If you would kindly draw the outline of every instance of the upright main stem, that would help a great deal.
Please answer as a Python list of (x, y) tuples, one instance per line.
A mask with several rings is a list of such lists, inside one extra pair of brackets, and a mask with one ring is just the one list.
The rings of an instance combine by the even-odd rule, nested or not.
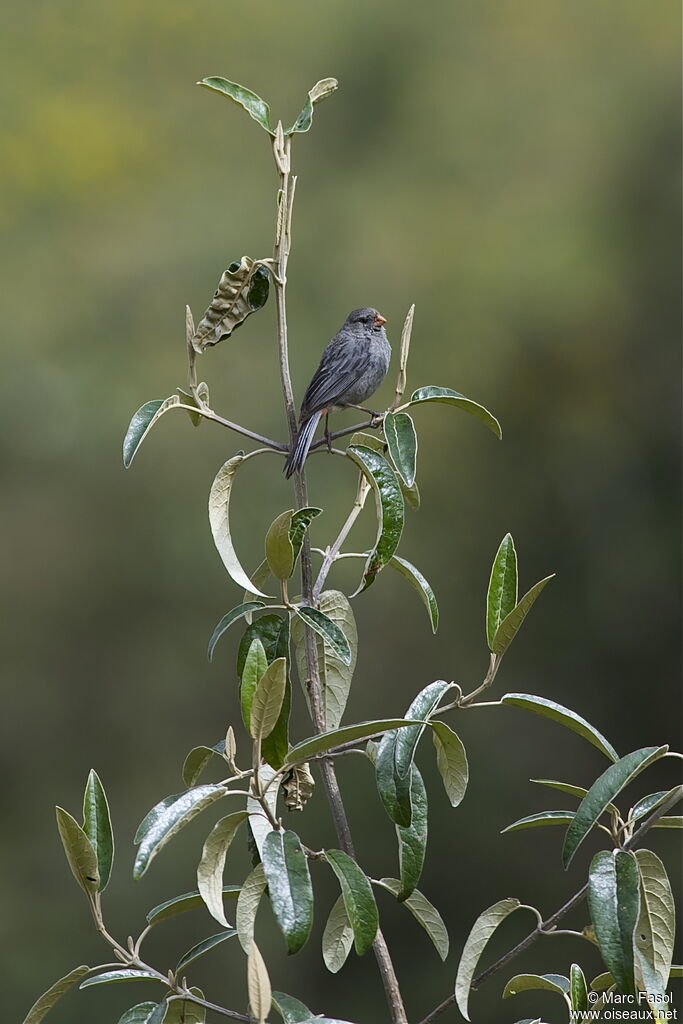
[[(278, 197), (278, 214), (274, 256), (278, 343), (281, 383), (291, 446), (294, 442), (297, 430), (297, 418), (289, 367), (286, 301), (287, 267), (291, 243), (292, 210), (296, 178), (291, 177), (291, 138), (283, 135), (282, 124), (278, 124), (273, 145), (274, 154), (280, 182)], [(392, 1024), (408, 1024), (398, 981), (384, 936), (378, 928), (373, 948), (383, 983)], [(326, 759), (321, 762), (321, 772), (339, 844), (349, 856), (355, 857), (353, 841), (341, 793), (332, 761)], [(306, 687), (309, 697), (311, 716), (316, 732), (324, 732), (326, 727), (315, 633), (305, 626)], [(302, 597), (308, 604), (313, 601), (313, 578), (310, 543), (306, 533), (301, 550)], [(297, 508), (305, 507), (308, 503), (305, 474), (303, 470), (293, 476)]]

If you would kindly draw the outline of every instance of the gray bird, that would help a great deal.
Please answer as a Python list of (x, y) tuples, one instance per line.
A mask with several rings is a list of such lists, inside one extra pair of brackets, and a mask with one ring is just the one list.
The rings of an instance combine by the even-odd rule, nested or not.
[(327, 417), (330, 411), (347, 407), (360, 407), (379, 387), (387, 373), (391, 355), (391, 348), (384, 329), (385, 319), (375, 308), (367, 307), (351, 312), (342, 327), (325, 348), (319, 365), (305, 393), (301, 407), (298, 433), (285, 466), (285, 473), (288, 478), (303, 467), (321, 416)]

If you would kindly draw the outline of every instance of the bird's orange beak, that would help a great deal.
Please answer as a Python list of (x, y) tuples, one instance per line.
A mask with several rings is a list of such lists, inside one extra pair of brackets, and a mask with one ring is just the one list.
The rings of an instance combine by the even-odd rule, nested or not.
[(386, 323), (387, 321), (385, 317), (378, 313), (376, 316), (375, 321), (374, 321), (376, 325), (380, 326)]

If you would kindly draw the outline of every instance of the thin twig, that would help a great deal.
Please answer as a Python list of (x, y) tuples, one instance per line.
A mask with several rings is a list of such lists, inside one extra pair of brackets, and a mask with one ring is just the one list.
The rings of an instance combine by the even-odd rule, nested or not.
[[(331, 441), (332, 440), (367, 429), (377, 429), (379, 425), (377, 418), (373, 417), (371, 420), (332, 432), (329, 436)], [(311, 444), (309, 453), (327, 444), (327, 436)]]
[(278, 452), (286, 453), (288, 450), (288, 446), (226, 419), (207, 408), (200, 408), (192, 406), (187, 406), (181, 403), (174, 407), (202, 416), (206, 418), (254, 440)]
[(364, 475), (360, 472), (358, 482), (357, 491), (353, 506), (336, 539), (325, 555), (312, 592), (312, 596), (314, 605), (318, 601), (328, 574), (334, 563), (346, 539), (362, 510), (371, 488)]

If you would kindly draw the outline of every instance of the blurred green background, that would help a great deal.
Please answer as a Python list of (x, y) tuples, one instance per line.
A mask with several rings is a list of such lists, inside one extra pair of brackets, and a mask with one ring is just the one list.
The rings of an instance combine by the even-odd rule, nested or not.
[[(120, 845), (106, 904), (111, 931), (122, 937), (139, 928), (149, 906), (194, 887), (193, 874), (210, 815), (188, 828), (135, 886), (130, 879), (133, 829), (153, 802), (180, 788), (180, 766), (190, 746), (219, 739), (226, 721), (238, 722), (234, 666), (238, 629), (207, 666), (205, 642), (217, 619), (241, 598), (213, 550), (204, 505), (216, 469), (241, 446), (238, 438), (209, 423), (196, 432), (183, 415), (165, 418), (125, 475), (119, 449), (128, 418), (139, 405), (184, 383), (184, 304), (200, 316), (224, 267), (239, 256), (271, 254), (275, 177), (265, 135), (243, 112), (192, 83), (218, 73), (255, 88), (289, 124), (317, 78), (338, 76), (340, 91), (317, 110), (312, 131), (294, 142), (298, 186), (289, 290), (292, 369), (299, 398), (323, 346), (352, 308), (372, 303), (386, 315), (395, 349), (406, 308), (417, 303), (408, 386), (449, 385), (486, 404), (503, 421), (504, 443), (457, 410), (432, 405), (419, 411), (421, 512), (410, 512), (400, 551), (428, 575), (441, 603), (442, 625), (435, 639), (414, 593), (389, 571), (355, 603), (362, 646), (347, 721), (402, 712), (420, 687), (440, 676), (474, 686), (486, 668), (483, 610), (490, 561), (505, 530), (516, 537), (523, 587), (557, 572), (505, 661), (496, 688), (540, 693), (585, 713), (623, 752), (652, 743), (680, 743), (679, 670), (679, 18), (674, 2), (536, 0), (231, 4), (225, 2), (29, 0), (4, 13), (1, 193), (3, 326), (2, 392), (4, 633), (2, 914), (5, 1020), (19, 1019), (39, 992), (75, 964), (108, 957), (64, 862), (53, 821), (57, 801), (77, 813), (88, 768), (98, 768), (109, 794)], [(526, 781), (540, 775), (588, 785), (605, 766), (599, 754), (575, 735), (513, 708), (465, 713), (455, 724), (469, 750), (473, 782), (461, 808), (449, 809), (426, 746), (419, 759), (431, 787), (432, 834), (422, 888), (443, 910), (454, 950), (444, 967), (410, 915), (384, 898), (380, 907), (413, 1022), (450, 993), (463, 940), (479, 910), (510, 894), (550, 912), (584, 882), (589, 849), (562, 875), (559, 831), (498, 835), (515, 817), (564, 803)], [(293, 961), (263, 909), (257, 932), (275, 984), (321, 1011), (369, 1024), (385, 1019), (381, 989), (370, 956), (332, 977), (323, 969), (318, 942), (335, 889), (320, 869), (314, 939)], [(217, 411), (272, 436), (284, 436), (271, 303), (230, 340), (199, 360)], [(363, 865), (374, 875), (396, 874), (394, 831), (382, 813), (367, 765), (347, 757), (338, 767)], [(258, 460), (240, 478), (233, 521), (243, 562), (256, 566), (268, 522), (291, 503), (291, 492), (272, 460)], [(330, 539), (352, 500), (354, 473), (339, 460), (315, 459), (310, 468), (310, 498), (326, 510), (313, 529), (317, 544)], [(49, 1018), (55, 1022), (111, 1021), (151, 989), (117, 986), (70, 996)], [(559, 1020), (560, 1005), (544, 992), (500, 1004), (508, 972), (472, 998), (476, 1019), (499, 1023), (537, 1014)], [(244, 1009), (243, 959), (224, 946), (199, 963), (192, 977), (217, 1002)], [(577, 959), (592, 978), (602, 968), (594, 948), (560, 937), (536, 946), (516, 967), (564, 972)], [(159, 927), (147, 950), (162, 968), (215, 927), (201, 911)], [(334, 842), (321, 789), (295, 824), (312, 846)], [(633, 787), (637, 795), (674, 784), (673, 762), (663, 763)], [(651, 839), (677, 877), (678, 849), (669, 832)], [(533, 922), (511, 919), (496, 945), (505, 949)], [(233, 851), (225, 880), (244, 877), (247, 852)], [(293, 732), (301, 739), (309, 729), (299, 706)], [(391, 399), (393, 371), (376, 403)]]

